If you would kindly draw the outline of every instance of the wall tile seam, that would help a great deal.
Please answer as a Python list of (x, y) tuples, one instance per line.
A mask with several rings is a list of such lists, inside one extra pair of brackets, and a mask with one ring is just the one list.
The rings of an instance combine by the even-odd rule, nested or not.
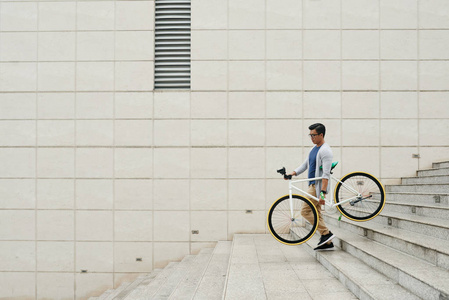
[[(264, 96), (263, 94), (264, 100), (264, 160), (267, 161), (268, 154), (266, 149), (267, 149), (267, 113), (267, 76), (268, 69), (267, 66), (268, 57), (267, 52), (267, 42), (268, 38), (267, 21), (267, 0), (264, 0), (264, 13), (265, 11), (264, 20)], [(267, 189), (266, 179), (264, 181), (264, 190), (266, 193)], [(265, 163), (264, 169), (264, 173), (267, 174), (267, 166)], [(267, 209), (267, 201), (265, 201), (265, 212)], [(265, 227), (265, 233), (267, 233), (266, 226)]]
[[(35, 275), (35, 282), (38, 283), (38, 229), (37, 231), (38, 225), (38, 209), (39, 205), (38, 200), (38, 160), (37, 162), (38, 152), (37, 146), (39, 143), (38, 120), (37, 120), (39, 113), (38, 100), (38, 96), (37, 92), (39, 88), (38, 80), (36, 80), (35, 95), (36, 114), (35, 127), (36, 125), (35, 132), (36, 135), (35, 140), (35, 186), (35, 209), (34, 207), (35, 212), (34, 216), (35, 218), (34, 222), (35, 234), (35, 246), (35, 255), (34, 259), (35, 265), (34, 271)], [(39, 57), (39, 33), (36, 33), (37, 37), (36, 42), (36, 57)], [(36, 27), (39, 32), (39, 9), (37, 9)], [(38, 292), (37, 284), (35, 284), (34, 296), (37, 298)], [(37, 75), (39, 72), (39, 66), (37, 63), (35, 66)], [(39, 4), (37, 2), (37, 8), (39, 8)], [(4, 41), (0, 41), (1, 44)], [(0, 63), (0, 68), (2, 66)], [(1, 2), (0, 6), (2, 6)], [(1, 32), (1, 26), (0, 29)]]
[[(112, 147), (111, 145), (105, 144), (89, 144), (84, 143), (76, 145), (62, 145), (42, 144), (37, 146), (49, 148), (54, 147), (72, 147), (76, 146), (82, 148), (86, 148), (93, 147), (97, 148), (102, 147)], [(298, 121), (298, 118), (233, 118), (232, 121), (261, 121), (265, 120), (270, 121)], [(404, 120), (408, 119), (412, 120), (416, 119), (429, 120), (440, 119), (447, 120), (447, 117), (437, 117), (433, 118), (425, 117), (399, 117), (395, 118), (391, 117), (384, 117), (379, 119), (387, 120)], [(35, 119), (0, 119), (0, 123), (3, 122), (29, 122), (37, 120)], [(192, 118), (191, 121), (196, 121), (200, 122), (205, 121), (225, 121), (228, 119), (220, 118), (212, 119)], [(115, 146), (119, 148), (140, 147), (148, 147), (151, 145), (131, 145), (122, 144), (120, 145)], [(361, 118), (355, 117), (345, 117), (341, 119), (350, 120), (354, 120), (377, 119), (376, 117), (365, 117)], [(73, 121), (76, 119), (38, 119), (38, 121), (52, 121), (50, 122), (59, 121)], [(110, 119), (84, 119), (81, 121), (110, 121)], [(31, 147), (31, 145), (0, 145), (0, 147), (11, 147), (16, 146)], [(338, 120), (341, 118), (331, 117), (320, 117), (320, 119), (334, 120)], [(159, 119), (161, 120), (184, 121), (189, 119)], [(136, 120), (153, 121), (150, 119), (126, 119), (127, 120), (132, 121)], [(192, 147), (202, 146), (203, 144), (192, 145)], [(115, 119), (116, 121), (120, 121), (125, 119)], [(206, 147), (214, 147), (212, 146), (208, 146), (204, 145)], [(313, 118), (307, 118), (310, 119), (315, 119)], [(160, 147), (164, 146), (158, 145)]]
[[(344, 93), (350, 93), (373, 92), (435, 92), (449, 92), (449, 89), (400, 89), (396, 90), (390, 89), (377, 90), (369, 89), (361, 89), (359, 90), (343, 90)], [(315, 92), (319, 93), (323, 92), (340, 92), (340, 90), (334, 89), (325, 90), (321, 89), (293, 90), (279, 90), (271, 89), (266, 91), (269, 93), (290, 92), (302, 92), (309, 93)], [(12, 93), (9, 91), (0, 91), (0, 96), (2, 93), (9, 94), (30, 94), (35, 92), (28, 90), (25, 90), (17, 92)], [(78, 93), (78, 91), (62, 90), (60, 91), (40, 91), (37, 93)], [(203, 92), (207, 93), (218, 92), (227, 92), (227, 90), (192, 90), (192, 92)], [(106, 90), (98, 90), (94, 91), (93, 90), (89, 91), (82, 91), (85, 93), (112, 93), (112, 91)], [(259, 92), (263, 92), (263, 90), (239, 90), (229, 90), (229, 92)], [(128, 90), (122, 90), (118, 92), (122, 92), (125, 93), (130, 92), (135, 92)], [(140, 92), (146, 93), (151, 91), (143, 90)]]
[[(382, 58), (362, 58), (358, 57), (350, 58), (344, 58), (340, 59), (330, 58), (311, 57), (302, 59), (292, 59), (287, 58), (283, 59), (275, 58), (269, 58), (265, 60), (258, 58), (242, 58), (224, 59), (220, 58), (212, 60), (210, 59), (192, 59), (191, 62), (223, 62), (227, 61), (232, 62), (285, 62), (285, 61), (292, 62), (371, 62), (379, 62), (377, 61), (386, 62), (416, 62), (414, 61), (423, 62), (444, 62), (449, 61), (449, 58), (388, 58), (384, 56), (379, 56)], [(112, 62), (110, 61), (101, 61), (95, 60), (95, 62)], [(34, 62), (32, 61), (23, 61), (23, 63)], [(65, 61), (56, 61), (54, 62), (65, 62)], [(93, 62), (91, 61), (82, 61), (85, 62)], [(130, 61), (123, 61), (126, 62), (132, 62)], [(72, 61), (66, 61), (67, 63)], [(0, 63), (5, 63), (4, 61)]]
[[(27, 118), (18, 118), (12, 119), (2, 118), (0, 121), (35, 121), (33, 120), (42, 121), (96, 121), (111, 121), (109, 122), (117, 121), (143, 121), (164, 120), (189, 120), (186, 118), (161, 118), (157, 119), (149, 118), (35, 118), (31, 119)], [(203, 120), (205, 118), (191, 118), (194, 120), (199, 119), (199, 120)], [(210, 120), (220, 119), (218, 118), (212, 118)]]
[[(390, 89), (376, 90), (370, 89), (350, 90), (342, 89), (343, 93), (361, 93), (366, 92), (364, 93), (373, 92), (371, 93), (380, 92), (419, 92), (417, 91), (424, 92), (449, 92), (449, 89), (423, 89), (419, 90), (415, 89), (400, 89), (396, 90)], [(267, 90), (268, 93), (291, 92), (296, 92), (315, 93), (334, 92), (338, 93), (341, 90), (335, 90), (331, 89), (327, 90), (318, 89), (314, 90), (313, 89), (301, 90), (276, 90)], [(229, 90), (229, 92), (236, 92), (240, 93), (247, 92), (263, 92), (263, 90)], [(226, 90), (195, 90), (192, 92), (226, 92)]]
[[(98, 179), (103, 177), (88, 176), (82, 176), (70, 177), (62, 176), (64, 177), (45, 176), (43, 175), (36, 178), (41, 179), (60, 178), (87, 179)], [(283, 145), (272, 145), (267, 145), (265, 149), (282, 149), (297, 148), (301, 146)], [(418, 140), (416, 144), (398, 145), (398, 146), (390, 144), (381, 143), (382, 147), (400, 148), (414, 146), (418, 146)], [(362, 147), (364, 148), (372, 146), (372, 144), (359, 144), (355, 145), (348, 144), (336, 147), (354, 148), (358, 148)], [(211, 147), (192, 147), (192, 149), (207, 149), (211, 150), (216, 149), (226, 149), (226, 146), (215, 146)], [(265, 146), (261, 145), (249, 146), (243, 145), (242, 147), (238, 146), (233, 146), (229, 148), (246, 148), (244, 149), (253, 148), (262, 148)], [(159, 178), (157, 177), (147, 177), (139, 176), (135, 177), (123, 176), (116, 176), (116, 179), (136, 178), (140, 178), (144, 179), (149, 178)], [(424, 148), (447, 147), (447, 144), (440, 144), (426, 145)], [(161, 149), (179, 149), (177, 148), (173, 148), (165, 147)], [(30, 149), (34, 147), (27, 148), (23, 147), (20, 149)], [(4, 177), (7, 178), (17, 178), (17, 176), (13, 177)], [(9, 148), (20, 148), (13, 146)], [(8, 149), (6, 148), (0, 147), (0, 149)], [(23, 177), (21, 178), (25, 179), (28, 177)], [(113, 178), (111, 177), (104, 177), (105, 178)], [(185, 146), (184, 149), (188, 149)]]
[[(421, 65), (419, 61), (417, 63), (417, 90), (418, 88), (417, 95), (417, 104), (416, 102), (418, 114), (419, 114), (420, 109), (420, 98), (421, 76)], [(417, 57), (420, 58), (420, 49), (421, 45), (420, 40), (420, 13), (419, 13), (417, 15), (417, 50), (416, 48), (417, 53)], [(420, 124), (422, 123), (418, 120), (417, 130), (419, 135), (418, 136), (418, 155), (421, 151), (421, 149)], [(417, 170), (421, 169), (420, 159), (418, 159), (417, 164)], [(420, 10), (420, 0), (417, 0), (417, 9), (418, 13)]]
[[(0, 149), (8, 150), (15, 149), (21, 149), (21, 150), (38, 148), (42, 150), (49, 149), (69, 150), (82, 149), (86, 150), (90, 149), (94, 150), (111, 150), (114, 148), (110, 146), (37, 146), (0, 146)], [(221, 149), (225, 148), (240, 149), (263, 148), (264, 144), (255, 142), (251, 144), (234, 144), (227, 146), (222, 144), (218, 145), (202, 146), (204, 145), (193, 145), (191, 149)], [(130, 146), (128, 147), (124, 146), (116, 147), (116, 149), (129, 150), (133, 149), (138, 150), (167, 149), (189, 149), (189, 145), (174, 145), (152, 146)], [(301, 147), (308, 147), (306, 146), (287, 144), (281, 144), (278, 143), (274, 144), (270, 144), (265, 147), (270, 148), (278, 148)], [(381, 121), (416, 121), (419, 119), (412, 118), (410, 119), (381, 119)], [(346, 144), (345, 147), (351, 148), (360, 146), (362, 144)], [(351, 119), (347, 122), (351, 124), (351, 121), (358, 122), (365, 119)], [(84, 176), (77, 176), (75, 175), (72, 177), (63, 176), (69, 178), (77, 178), (81, 177), (84, 178)], [(436, 119), (420, 119), (420, 121), (428, 120), (432, 121)], [(337, 121), (340, 119), (327, 119), (333, 121)], [(303, 119), (309, 121), (317, 119), (315, 118), (312, 119)], [(437, 146), (439, 144), (434, 144), (427, 147)], [(442, 120), (447, 120), (447, 118), (439, 118)], [(379, 119), (372, 119), (369, 121), (374, 121)], [(446, 146), (448, 144), (440, 144)], [(394, 147), (402, 147), (398, 145)], [(96, 178), (95, 176), (91, 176), (92, 178)]]
[[(321, 28), (269, 28), (265, 29), (259, 28), (238, 28), (228, 29), (229, 32), (238, 31), (414, 31), (418, 30), (427, 31), (442, 31), (449, 30), (449, 27), (433, 28), (435, 27), (428, 27), (416, 29), (417, 28), (396, 28), (390, 27), (380, 28), (356, 28), (352, 27), (342, 28), (328, 28), (325, 27)], [(226, 29), (216, 28), (192, 28), (192, 31), (226, 31)], [(111, 31), (109, 30), (96, 30), (82, 30), (85, 31)], [(135, 30), (138, 31), (150, 31), (148, 30)], [(119, 30), (122, 31), (132, 31), (130, 30)], [(23, 32), (21, 31), (11, 31), (14, 32)], [(22, 31), (25, 32), (34, 32), (32, 31)]]
[[(77, 197), (77, 180), (74, 180), (74, 196), (73, 219), (73, 234), (74, 240), (76, 240), (77, 234)], [(77, 297), (77, 282), (76, 278), (77, 270), (76, 271), (77, 263), (77, 245), (78, 244), (74, 243), (73, 248), (73, 256), (74, 254), (73, 263), (73, 267), (74, 281), (73, 285), (74, 291), (73, 290), (74, 299), (78, 298)], [(75, 36), (75, 51), (74, 74), (74, 85), (73, 85), (75, 92), (78, 88), (77, 82), (78, 68), (78, 61), (77, 63), (78, 55), (78, 32)], [(74, 95), (74, 145), (78, 144), (77, 135), (78, 135), (77, 116), (77, 102), (78, 96), (76, 92)], [(75, 0), (75, 11), (76, 9), (75, 18), (75, 28), (78, 29), (78, 0)], [(74, 154), (74, 177), (76, 177), (77, 155), (77, 150), (75, 146), (73, 156)], [(39, 83), (39, 62), (38, 67), (37, 80)], [(39, 159), (36, 157), (36, 161)], [(37, 232), (38, 227), (36, 227)]]
[[(379, 70), (378, 79), (378, 84), (379, 90), (382, 90), (382, 62), (380, 59), (382, 56), (382, 34), (379, 30), (378, 35), (378, 66)], [(379, 151), (378, 158), (378, 174), (380, 175), (383, 173), (382, 170), (382, 155), (381, 151), (382, 139), (382, 134), (379, 134), (378, 141), (378, 153)], [(382, 28), (381, 27), (381, 10), (382, 12), (381, 5), (381, 1), (378, 1), (378, 29)], [(378, 116), (380, 117), (382, 113), (382, 98), (380, 93), (379, 92), (378, 99), (379, 106), (378, 111)], [(378, 131), (381, 132), (382, 128), (382, 123), (379, 117), (378, 126)], [(378, 180), (383, 180), (379, 175), (380, 179)]]
[[(91, 209), (77, 209), (77, 212), (154, 212), (171, 212), (178, 211), (185, 212), (190, 210), (187, 209), (136, 209), (138, 208), (130, 209), (117, 209), (113, 210), (112, 208), (106, 209), (101, 209), (93, 208)], [(53, 211), (54, 212), (59, 211), (70, 212), (74, 209), (58, 208), (38, 208), (37, 211), (44, 212), (44, 211), (49, 212)], [(27, 211), (29, 212), (34, 211), (34, 208), (2, 208), (0, 211)], [(224, 212), (228, 211), (225, 209), (191, 209), (190, 211), (195, 212), (214, 212), (219, 211)], [(254, 181), (261, 181), (265, 179), (263, 178), (257, 179), (251, 178), (235, 179), (229, 178), (233, 181), (241, 180)], [(268, 179), (273, 180), (279, 180), (279, 177), (268, 177)], [(232, 209), (229, 211), (244, 211), (244, 209)], [(220, 179), (221, 182), (227, 179)], [(262, 209), (255, 209), (259, 211), (262, 211)], [(6, 240), (0, 240), (1, 242)], [(76, 241), (82, 241), (81, 239)], [(33, 239), (29, 241), (34, 241)]]
[[(192, 113), (192, 98), (191, 94), (192, 94), (191, 88), (192, 84), (192, 45), (192, 27), (190, 22), (190, 46), (189, 51), (190, 59), (189, 66), (190, 68), (189, 87), (188, 91), (189, 95), (189, 140), (189, 183), (188, 189), (189, 195), (189, 201), (188, 205), (189, 213), (189, 254), (193, 254), (192, 247), (192, 239), (193, 237), (191, 233), (193, 229), (192, 226), (192, 205), (191, 200), (192, 202), (192, 197), (190, 197), (192, 188), (191, 189), (192, 173), (191, 163), (192, 151), (192, 117), (191, 119)], [(190, 0), (190, 20), (192, 20), (192, 5)]]
[[(77, 1), (75, 0), (61, 0), (63, 1), (55, 0), (46, 0), (44, 1), (42, 0), (38, 2), (49, 3), (74, 3)], [(14, 4), (21, 3), (36, 3), (36, 1), (24, 0), (13, 1), (9, 0), (2, 0), (1, 3), (16, 3)], [(154, 2), (157, 0), (116, 0), (114, 1), (121, 2)], [(112, 2), (115, 0), (96, 0), (99, 2)], [(87, 3), (92, 1), (90, 0), (78, 0), (78, 2), (83, 2)]]
[[(155, 220), (154, 215), (154, 211), (155, 205), (154, 207), (155, 192), (153, 180), (151, 191), (151, 201), (152, 219), (151, 223), (152, 229), (152, 237), (154, 237)], [(155, 116), (155, 94), (159, 93), (163, 93), (163, 90), (154, 90), (155, 74), (155, 70), (154, 72), (155, 67), (153, 62), (153, 76), (152, 81), (153, 79), (152, 103), (151, 108), (153, 117)], [(152, 166), (151, 171), (151, 177), (154, 178), (155, 176), (155, 167), (154, 169), (155, 156), (154, 145), (151, 155), (153, 168)], [(155, 247), (153, 242), (151, 248), (152, 253), (151, 254), (152, 263), (151, 268), (153, 271), (155, 267)], [(152, 141), (154, 142), (155, 131), (154, 118), (151, 125), (151, 133), (153, 138)], [(153, 8), (154, 6), (153, 22), (155, 27), (156, 5), (154, 1)], [(155, 50), (156, 44), (156, 37), (155, 32), (153, 32), (153, 46)], [(153, 61), (156, 61), (156, 52), (154, 49), (153, 54)], [(154, 31), (157, 29), (154, 27)], [(181, 90), (175, 90), (181, 92)], [(191, 80), (190, 83), (191, 86)]]
[(131, 63), (136, 62), (140, 63), (145, 62), (152, 63), (155, 61), (153, 60), (134, 59), (122, 60), (112, 60), (98, 59), (92, 58), (94, 59), (74, 60), (24, 60), (0, 60), (0, 64), (32, 64), (37, 63), (38, 65), (41, 64), (64, 64), (72, 63), (70, 64), (80, 63), (93, 64), (114, 63), (118, 62), (119, 63)]
[(113, 70), (114, 74), (113, 79), (113, 84), (114, 92), (112, 96), (113, 110), (113, 121), (114, 125), (112, 128), (112, 141), (113, 147), (112, 154), (113, 158), (112, 159), (112, 190), (112, 221), (113, 225), (112, 232), (112, 243), (113, 247), (112, 252), (112, 287), (117, 288), (115, 285), (115, 267), (116, 263), (115, 254), (115, 245), (116, 241), (115, 232), (116, 230), (115, 225), (116, 221), (115, 216), (116, 209), (115, 205), (116, 199), (116, 158), (116, 120), (116, 98), (115, 94), (116, 86), (117, 75), (116, 68), (116, 62), (117, 54), (116, 56), (117, 44), (117, 1), (114, 1), (114, 36), (113, 40), (114, 45), (113, 54), (114, 61)]
[[(230, 111), (229, 102), (230, 96), (229, 98), (230, 90), (229, 92), (230, 72), (230, 61), (229, 63), (230, 55), (230, 43), (228, 41), (226, 45), (227, 49), (226, 54), (227, 61), (226, 62), (226, 112), (227, 123), (226, 125), (229, 129), (229, 121)], [(229, 196), (230, 198), (229, 187), (229, 180), (226, 180), (226, 212), (227, 210), (226, 217), (226, 232), (227, 240), (230, 240), (229, 231), (230, 226), (229, 221), (229, 210), (230, 204), (229, 206), (230, 201)], [(230, 133), (229, 130), (226, 130), (226, 159), (227, 163), (226, 172), (226, 176), (228, 179), (230, 175), (229, 166), (230, 153), (229, 148)], [(227, 0), (226, 9), (226, 35), (227, 41), (231, 40), (230, 39), (230, 20), (229, 15), (230, 7), (229, 0)], [(193, 92), (194, 90), (190, 91)]]
[[(147, 208), (149, 209), (131, 208), (123, 208), (117, 209), (116, 207), (115, 212), (151, 212), (155, 211), (160, 212), (183, 211), (189, 211), (188, 209), (173, 209), (159, 208), (153, 209)], [(93, 208), (89, 209), (87, 208), (78, 209), (79, 212), (113, 212), (111, 208)], [(190, 211), (196, 212), (222, 211), (227, 211), (224, 209), (218, 209), (194, 208)], [(38, 208), (39, 211), (65, 211), (67, 212), (72, 210), (70, 209), (62, 208), (64, 209), (56, 208)], [(235, 182), (239, 180), (245, 181), (249, 181), (254, 182), (254, 181), (261, 182), (264, 178), (257, 179), (253, 178), (247, 178), (237, 179), (229, 178), (231, 181)], [(29, 211), (34, 209), (21, 208), (15, 209), (16, 208), (1, 209), (1, 210), (8, 211)], [(224, 181), (228, 178), (223, 178), (221, 179), (213, 179), (219, 181)], [(270, 179), (280, 179), (277, 177), (267, 177)], [(206, 181), (208, 182), (212, 180), (207, 179), (205, 180), (195, 180), (198, 181)], [(230, 209), (235, 210), (242, 211), (239, 207), (238, 209)], [(180, 180), (181, 181), (189, 181), (185, 179)]]
[[(30, 30), (26, 31), (22, 30), (14, 30), (0, 31), (0, 35), (3, 33), (98, 33), (102, 32), (106, 33), (125, 32), (154, 32), (154, 30), (148, 29), (120, 29), (116, 30), (110, 29), (94, 29), (72, 30), (62, 30), (54, 29), (52, 30)], [(40, 2), (36, 2), (39, 3), (43, 3), (41, 0)], [(4, 1), (0, 1), (1, 4)], [(61, 3), (59, 1), (55, 3)], [(105, 0), (99, 0), (102, 1), (107, 1)], [(87, 1), (85, 2), (89, 2), (91, 1)]]
[[(229, 32), (248, 31), (312, 31), (343, 31), (341, 32), (350, 31), (448, 31), (449, 27), (447, 28), (421, 28), (417, 29), (409, 28), (387, 28), (377, 29), (373, 28), (369, 29), (349, 28), (332, 29), (328, 28), (310, 29), (312, 28), (300, 29), (302, 28), (279, 29), (232, 29), (228, 30)], [(64, 29), (60, 30), (56, 29), (48, 30), (0, 30), (0, 33), (39, 33), (37, 32), (46, 33), (82, 33), (103, 32), (107, 33), (118, 32), (154, 32), (154, 29), (143, 29), (138, 29), (88, 29), (70, 30)], [(203, 31), (207, 32), (214, 31), (226, 31), (226, 29), (192, 29), (192, 31), (196, 31), (200, 32)], [(107, 0), (101, 0), (97, 2), (106, 1)], [(16, 1), (9, 3), (18, 3)], [(5, 1), (1, 1), (1, 3), (5, 3)], [(54, 3), (61, 3), (60, 1), (56, 2)], [(123, 2), (129, 2), (129, 0)], [(43, 3), (42, 1), (37, 3)], [(89, 0), (84, 2), (90, 2)]]
[[(88, 91), (90, 90), (86, 90), (78, 91), (70, 90), (65, 92), (63, 91), (28, 91), (30, 92), (22, 91), (0, 91), (0, 94), (35, 94), (33, 93), (41, 94), (45, 93), (46, 94), (57, 94), (61, 93), (74, 94), (74, 93), (81, 94), (89, 94), (93, 93), (98, 94), (107, 94), (105, 93), (113, 94), (111, 93), (125, 94), (148, 93), (146, 94), (152, 93), (152, 90), (144, 91), (146, 90), (122, 90), (116, 91), (108, 90), (110, 91), (104, 90), (94, 90)], [(199, 91), (202, 92), (208, 92), (206, 91)]]
[[(269, 58), (265, 59), (255, 58), (241, 58), (223, 59), (219, 58), (214, 60), (208, 59), (191, 59), (191, 62), (287, 62), (285, 61), (292, 62), (370, 62), (368, 61), (377, 62), (380, 60), (382, 62), (448, 62), (449, 58), (387, 58), (380, 55), (381, 59), (375, 58), (361, 58), (359, 57), (339, 59), (322, 57), (311, 57), (302, 59), (282, 58)], [(33, 59), (27, 60), (0, 60), (0, 65), (13, 64), (38, 64), (38, 66), (41, 64), (67, 64), (84, 63), (88, 64), (119, 63), (154, 63), (154, 60), (138, 60), (134, 59), (122, 60), (101, 60), (97, 59), (85, 60), (31, 60)], [(142, 90), (135, 90), (135, 92), (142, 92)], [(79, 92), (87, 92), (83, 90)]]
[[(340, 73), (340, 99), (341, 103), (340, 108), (340, 128), (343, 128), (343, 75), (343, 28), (343, 4), (341, 0), (340, 3), (340, 29), (341, 27), (339, 41), (340, 39), (340, 68), (341, 66)], [(343, 134), (340, 134), (340, 147), (339, 147), (341, 159), (342, 158), (344, 157), (344, 147), (342, 147), (343, 143)], [(380, 37), (380, 33), (379, 31), (379, 35)], [(333, 160), (335, 160), (334, 157)]]

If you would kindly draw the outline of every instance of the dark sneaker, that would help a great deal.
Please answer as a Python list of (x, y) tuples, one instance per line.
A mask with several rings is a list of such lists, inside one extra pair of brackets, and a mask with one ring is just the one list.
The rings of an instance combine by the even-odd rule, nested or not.
[(327, 251), (334, 250), (334, 244), (332, 242), (329, 244), (324, 244), (320, 246), (315, 248), (314, 250), (319, 251)]
[(317, 246), (318, 246), (318, 247), (323, 245), (332, 240), (335, 236), (332, 232), (328, 231), (330, 232), (326, 235), (322, 235), (319, 242)]

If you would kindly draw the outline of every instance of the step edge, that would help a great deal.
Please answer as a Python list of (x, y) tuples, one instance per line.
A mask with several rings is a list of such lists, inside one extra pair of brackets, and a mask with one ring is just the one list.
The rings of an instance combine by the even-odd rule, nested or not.
[[(206, 275), (208, 270), (212, 263), (212, 259), (213, 259), (215, 254), (216, 254), (214, 250), (213, 256), (212, 254), (211, 259), (208, 266), (206, 268), (204, 272), (203, 276), (197, 286), (194, 293), (193, 298), (194, 299), (200, 288), (204, 278)], [(225, 241), (221, 240), (223, 241), (218, 241), (216, 247), (218, 250), (219, 246), (229, 244), (229, 252), (226, 251), (225, 254), (231, 256), (231, 253), (232, 241)], [(226, 268), (228, 271), (229, 268), (229, 264), (230, 262), (228, 257), (228, 260), (226, 264)], [(225, 282), (228, 276), (228, 272), (227, 270), (224, 280), (224, 282)], [(221, 295), (223, 292), (222, 290)]]
[[(368, 225), (362, 226), (367, 222), (359, 222), (356, 224), (347, 220), (342, 218), (341, 222), (342, 221), (353, 226), (368, 230), (375, 231), (376, 233), (384, 235), (395, 239), (399, 239), (411, 244), (431, 250), (435, 251), (442, 254), (449, 256), (449, 247), (447, 248), (442, 247), (440, 248), (434, 247), (433, 245), (423, 244), (418, 243), (418, 242), (407, 237), (399, 236), (392, 233), (384, 231), (378, 228), (369, 227)], [(416, 235), (424, 237), (420, 240), (426, 240), (435, 239), (435, 240), (438, 238), (430, 238), (427, 236), (420, 233), (416, 233), (399, 228), (395, 228), (395, 230)], [(445, 243), (449, 245), (449, 241), (445, 240), (441, 240), (441, 242)], [(338, 219), (328, 215), (326, 217), (332, 218), (337, 221)], [(441, 249), (448, 249), (446, 252)]]
[[(180, 262), (169, 262), (164, 268), (160, 269), (160, 270), (156, 276), (152, 279), (150, 283), (141, 290), (138, 295), (132, 295), (132, 291), (130, 294), (126, 295), (125, 300), (129, 297), (127, 296), (139, 296), (139, 298), (144, 291), (145, 293), (145, 289), (149, 287), (152, 283), (153, 285), (155, 281), (159, 280), (163, 279), (161, 277), (165, 275), (164, 274), (168, 273), (168, 276), (164, 279), (163, 280), (161, 284), (163, 284), (167, 279), (173, 272)], [(155, 291), (159, 290), (159, 288)], [(135, 291), (135, 290), (136, 289), (132, 290)]]
[(193, 293), (193, 296), (194, 298), (204, 278), (204, 276), (211, 263), (212, 259), (216, 253), (216, 252), (218, 248), (219, 242), (217, 242), (215, 247), (208, 260), (207, 265), (203, 270), (201, 277), (197, 284)]
[[(409, 218), (406, 217), (410, 215), (399, 213), (384, 212), (383, 209), (379, 216), (387, 217), (402, 220), (420, 224), (424, 225), (429, 226), (437, 227), (449, 230), (449, 223), (447, 224), (438, 224), (438, 221), (440, 221), (444, 219), (433, 218), (421, 216), (411, 215), (419, 220), (413, 220)], [(432, 220), (432, 222), (426, 222), (424, 219)]]
[[(191, 271), (189, 271), (192, 265), (197, 258), (199, 254), (195, 255), (190, 254), (186, 254), (182, 259), (177, 266), (169, 276), (165, 279), (163, 283), (161, 283), (159, 287), (151, 296), (152, 298), (155, 297), (162, 297), (159, 293), (166, 285), (169, 280), (173, 278), (173, 276), (178, 275), (180, 277), (178, 281), (168, 297), (169, 298), (172, 293), (176, 289), (180, 282), (184, 280), (190, 272)], [(175, 273), (180, 272), (177, 274)]]
[[(176, 293), (179, 287), (185, 280), (187, 278), (191, 277), (190, 275), (196, 270), (192, 270), (192, 266), (196, 266), (197, 261), (205, 257), (207, 258), (207, 266), (209, 263), (216, 246), (213, 248), (205, 248), (201, 249), (199, 253), (195, 255), (195, 259), (190, 263), (192, 263), (191, 268), (188, 269), (185, 275), (181, 280), (179, 280), (176, 286), (171, 292), (167, 299), (174, 299), (173, 297)], [(196, 291), (197, 286), (201, 280), (196, 283), (195, 289)], [(206, 268), (205, 266), (202, 271), (203, 273)]]
[(389, 201), (391, 202), (386, 201), (385, 204), (386, 205), (394, 205), (398, 206), (399, 205), (408, 206), (421, 207), (425, 208), (438, 209), (449, 210), (449, 206), (438, 206), (430, 204), (418, 202), (416, 203), (405, 202), (397, 201)]
[[(392, 194), (407, 195), (426, 195), (430, 196), (437, 195), (449, 196), (449, 193), (445, 193), (437, 192), (433, 193), (425, 192), (387, 192), (386, 195)], [(375, 194), (379, 194), (381, 193), (377, 193)], [(400, 186), (402, 185), (397, 185)]]
[[(353, 294), (357, 297), (359, 297), (362, 299), (366, 299), (366, 295), (370, 299), (374, 300), (378, 299), (372, 292), (367, 289), (366, 285), (357, 280), (358, 276), (353, 275), (347, 270), (343, 267), (338, 264), (339, 259), (333, 259), (328, 255), (326, 255), (326, 252), (318, 252), (314, 251), (314, 247), (309, 240), (305, 245), (312, 251), (313, 251), (313, 255), (318, 262), (319, 262), (338, 280)], [(385, 284), (388, 285), (395, 285), (408, 293), (413, 294), (385, 275), (379, 272), (371, 267), (361, 260), (353, 256), (342, 249), (337, 247), (338, 250), (350, 260), (364, 265), (369, 268), (375, 273), (379, 276), (381, 276), (388, 280), (391, 280), (391, 284)], [(355, 286), (363, 293), (365, 297), (360, 297), (361, 295), (356, 295), (347, 284), (340, 280), (340, 274), (342, 274), (346, 280), (348, 280)], [(324, 260), (339, 272), (339, 276), (337, 276), (321, 262)]]
[(446, 185), (449, 186), (449, 183), (417, 183), (413, 184), (401, 184), (385, 185), (385, 187), (398, 187), (403, 186), (407, 187), (412, 186), (446, 186)]
[[(449, 177), (449, 174), (444, 174), (446, 175), (431, 175), (415, 176), (408, 176), (402, 177), (399, 179), (421, 179), (432, 178)], [(449, 171), (449, 168), (448, 169)]]
[(234, 252), (235, 240), (234, 238), (236, 234), (235, 233), (232, 239), (232, 242), (231, 247), (230, 254), (228, 262), (227, 274), (224, 287), (223, 288), (222, 299), (226, 299), (227, 287), (228, 287), (229, 275), (233, 253)]
[[(364, 254), (376, 259), (383, 263), (384, 263), (413, 278), (433, 288), (438, 291), (444, 295), (449, 293), (449, 289), (445, 290), (444, 288), (447, 286), (438, 286), (435, 281), (428, 281), (424, 279), (418, 277), (414, 274), (410, 273), (408, 270), (404, 270), (401, 266), (390, 259), (386, 260), (383, 258), (371, 253), (364, 248), (363, 245), (354, 245), (354, 242), (352, 241), (345, 240), (340, 237), (337, 238), (342, 241), (363, 252)], [(429, 263), (397, 250), (377, 242), (371, 241), (384, 248), (391, 253), (393, 252), (408, 256), (411, 259), (415, 260), (416, 263), (424, 264), (428, 267), (438, 269), (446, 273), (445, 271), (438, 267), (433, 266)], [(362, 237), (356, 237), (360, 239), (364, 239), (369, 240), (369, 239)], [(345, 229), (338, 228), (342, 231), (347, 232)]]
[(111, 294), (106, 297), (105, 300), (111, 300), (115, 298), (116, 297), (130, 286), (134, 281), (130, 281), (132, 282), (123, 282), (119, 287), (114, 290), (114, 293)]
[(426, 171), (432, 171), (444, 169), (442, 170), (447, 169), (449, 170), (449, 167), (444, 167), (442, 168), (433, 168), (423, 169), (419, 169), (415, 172)]

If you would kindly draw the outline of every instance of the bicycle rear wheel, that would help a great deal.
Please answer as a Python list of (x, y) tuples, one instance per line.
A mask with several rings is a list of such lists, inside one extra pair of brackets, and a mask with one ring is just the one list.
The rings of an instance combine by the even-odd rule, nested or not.
[[(385, 204), (385, 191), (382, 185), (378, 179), (370, 174), (362, 172), (354, 172), (344, 176), (337, 185), (335, 189), (335, 202), (338, 203), (345, 202), (340, 205), (337, 206), (338, 210), (347, 218), (356, 221), (367, 221), (372, 219), (378, 215), (382, 210)], [(353, 190), (357, 191), (360, 195), (356, 194)], [(344, 202), (348, 199), (352, 199), (350, 201)]]
[[(269, 230), (275, 239), (282, 243), (290, 245), (297, 245), (305, 242), (312, 237), (316, 230), (318, 225), (318, 213), (316, 208), (309, 200), (302, 196), (298, 195), (292, 195), (292, 208), (290, 205), (290, 200), (289, 195), (285, 195), (274, 202), (267, 216), (267, 222)], [(291, 207), (293, 210), (293, 216), (292, 213)]]

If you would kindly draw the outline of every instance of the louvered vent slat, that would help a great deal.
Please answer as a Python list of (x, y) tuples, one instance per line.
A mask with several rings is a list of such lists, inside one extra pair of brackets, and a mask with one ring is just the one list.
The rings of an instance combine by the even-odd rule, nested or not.
[(156, 0), (155, 19), (155, 89), (190, 89), (190, 82), (191, 36), (191, 0)]

